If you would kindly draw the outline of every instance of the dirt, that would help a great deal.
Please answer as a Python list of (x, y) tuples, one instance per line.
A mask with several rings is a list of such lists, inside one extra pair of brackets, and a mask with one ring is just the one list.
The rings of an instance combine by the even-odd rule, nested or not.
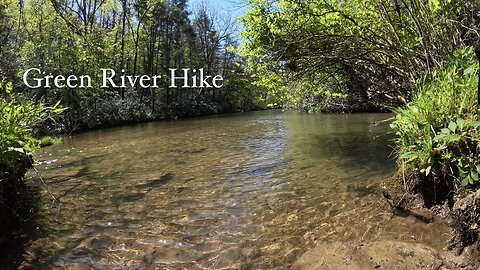
[(457, 200), (450, 210), (446, 203), (426, 210), (423, 200), (418, 200), (417, 196), (403, 193), (391, 187), (382, 191), (385, 198), (392, 208), (393, 212), (403, 212), (428, 219), (443, 218), (450, 220), (454, 235), (451, 240), (449, 249), (453, 252), (444, 251), (440, 252), (426, 245), (415, 243), (409, 243), (394, 241), (356, 242), (336, 242), (322, 244), (304, 253), (291, 268), (295, 270), (308, 269), (350, 269), (354, 270), (359, 269), (439, 269), (444, 270), (449, 269), (480, 270), (480, 189), (476, 192)]
[(473, 269), (480, 269), (480, 190), (479, 190), (457, 201), (454, 206), (451, 212), (452, 223), (451, 224), (454, 233), (454, 237), (451, 241), (450, 249), (456, 253), (456, 255), (462, 255), (466, 258), (465, 263)]
[(317, 246), (304, 254), (300, 258), (292, 267), (293, 270), (310, 269), (348, 269), (352, 270), (359, 269), (436, 269), (455, 269), (441, 256), (439, 252), (423, 244), (408, 243), (392, 241), (377, 241), (368, 243), (346, 243), (336, 242)]

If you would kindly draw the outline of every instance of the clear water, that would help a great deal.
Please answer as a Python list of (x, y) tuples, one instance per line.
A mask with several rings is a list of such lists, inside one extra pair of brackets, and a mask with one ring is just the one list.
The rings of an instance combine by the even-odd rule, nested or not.
[(40, 172), (50, 189), (63, 203), (52, 206), (51, 199), (44, 189), (42, 209), (38, 217), (43, 233), (27, 247), (25, 265), (48, 268), (101, 269), (286, 269), (307, 250), (317, 244), (335, 241), (369, 241), (381, 239), (417, 242), (441, 249), (449, 235), (448, 225), (439, 222), (425, 223), (413, 218), (393, 216), (379, 193), (379, 184), (393, 175), (395, 164), (390, 156), (392, 149), (387, 145), (390, 139), (388, 123), (376, 124), (391, 115), (385, 114), (329, 115), (274, 111), (268, 111), (182, 121), (168, 121), (89, 132), (66, 138), (62, 144), (40, 150), (36, 155)]

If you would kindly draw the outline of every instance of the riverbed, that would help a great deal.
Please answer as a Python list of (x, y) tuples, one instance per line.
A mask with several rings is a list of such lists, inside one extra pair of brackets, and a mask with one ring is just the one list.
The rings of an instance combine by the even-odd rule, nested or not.
[(37, 217), (38, 235), (26, 248), (25, 265), (38, 268), (111, 269), (287, 269), (305, 252), (318, 244), (348, 241), (366, 241), (389, 240), (424, 244), (441, 251), (451, 233), (446, 223), (439, 221), (428, 222), (409, 217), (394, 216), (378, 190), (381, 184), (393, 175), (396, 168), (389, 141), (393, 138), (387, 122), (381, 121), (392, 117), (388, 114), (361, 114), (347, 115), (309, 114), (276, 110), (187, 120), (156, 122), (88, 132), (64, 138), (62, 144), (42, 149), (36, 153), (39, 173), (51, 191), (62, 203), (54, 203), (36, 175), (30, 174), (29, 182), (42, 188), (42, 205)]

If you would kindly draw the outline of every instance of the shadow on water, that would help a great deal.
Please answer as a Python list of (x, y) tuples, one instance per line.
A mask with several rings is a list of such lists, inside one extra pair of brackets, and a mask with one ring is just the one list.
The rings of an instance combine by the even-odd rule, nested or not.
[(418, 221), (419, 221), (425, 224), (429, 224), (433, 222), (434, 220), (434, 218), (416, 213), (408, 210), (395, 209), (394, 212), (395, 210), (394, 214), (401, 217), (411, 217)]
[[(129, 203), (138, 201), (144, 198), (146, 193), (151, 191), (154, 189), (162, 187), (174, 178), (173, 174), (168, 173), (163, 175), (159, 179), (150, 180), (145, 183), (134, 186), (134, 191), (128, 190), (122, 193), (117, 194), (112, 197), (112, 201), (118, 203)], [(180, 188), (178, 192), (184, 192)]]
[[(107, 155), (105, 154), (101, 154), (103, 155), (97, 155), (86, 157), (80, 158), (82, 159), (74, 160), (74, 161), (62, 164), (64, 168), (65, 167), (81, 167), (85, 168), (88, 164), (99, 162), (105, 159)], [(82, 172), (85, 173), (85, 171)]]
[(322, 114), (314, 115), (294, 114), (289, 115), (287, 123), (292, 131), (291, 141), (295, 146), (300, 155), (312, 156), (312, 159), (323, 158), (334, 160), (335, 166), (347, 170), (351, 170), (367, 168), (372, 172), (380, 175), (394, 170), (395, 166), (392, 155), (393, 148), (388, 143), (393, 137), (389, 129), (388, 123), (378, 124), (388, 116), (383, 114), (328, 115)]
[(136, 189), (149, 189), (147, 190), (158, 188), (164, 185), (173, 179), (173, 174), (169, 173), (162, 175), (160, 178), (152, 180), (150, 180), (146, 183), (135, 186)]
[(5, 270), (16, 269), (25, 264), (26, 251), (33, 240), (40, 238), (44, 234), (39, 225), (37, 215), (39, 213), (40, 189), (38, 186), (25, 186), (25, 189), (20, 190), (15, 197), (15, 202), (3, 202), (7, 212), (7, 219), (2, 221), (0, 225), (0, 230), (2, 234), (0, 240), (0, 268)]
[(122, 194), (114, 195), (112, 198), (113, 201), (119, 203), (129, 203), (141, 200), (142, 199), (145, 197), (145, 194), (141, 193), (125, 193), (127, 194)]
[(393, 158), (390, 159), (393, 149), (385, 143), (388, 139), (388, 135), (365, 133), (358, 132), (350, 136), (343, 136), (340, 134), (334, 135), (336, 140), (329, 140), (333, 135), (317, 135), (316, 138), (315, 147), (319, 147), (323, 150), (320, 153), (321, 156), (336, 158), (336, 166), (346, 169), (360, 169), (364, 167), (367, 167), (376, 172), (382, 174), (394, 168)]
[(368, 196), (374, 193), (377, 193), (379, 189), (379, 185), (377, 184), (373, 185), (365, 186), (352, 185), (348, 185), (347, 187), (347, 191), (355, 193), (357, 197), (361, 198), (364, 197)]

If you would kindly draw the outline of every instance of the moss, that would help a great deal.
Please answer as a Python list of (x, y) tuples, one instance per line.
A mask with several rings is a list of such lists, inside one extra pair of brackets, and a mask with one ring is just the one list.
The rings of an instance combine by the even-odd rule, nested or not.
[(61, 138), (54, 137), (50, 136), (45, 136), (39, 139), (39, 145), (41, 147), (45, 147), (61, 143)]

